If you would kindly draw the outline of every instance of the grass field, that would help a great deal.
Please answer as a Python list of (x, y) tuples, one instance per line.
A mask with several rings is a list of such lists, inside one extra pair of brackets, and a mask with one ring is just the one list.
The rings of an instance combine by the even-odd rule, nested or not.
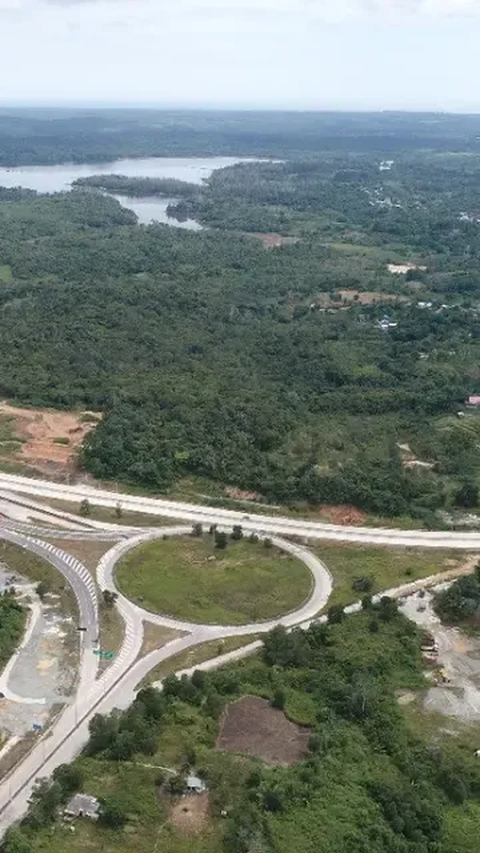
[(120, 562), (117, 572), (118, 583), (125, 595), (152, 610), (195, 622), (218, 624), (239, 624), (269, 619), (297, 608), (308, 597), (311, 587), (311, 575), (303, 564), (276, 548), (269, 548), (243, 540), (239, 542), (229, 542), (226, 550), (216, 549), (210, 536), (199, 539), (185, 536), (159, 540), (139, 546)]
[(351, 587), (356, 578), (366, 577), (372, 581), (372, 594), (462, 565), (466, 560), (465, 555), (445, 549), (396, 548), (376, 546), (342, 545), (327, 543), (310, 543), (310, 549), (323, 560), (334, 578), (334, 589), (328, 604), (340, 604), (345, 605), (359, 599), (362, 595)]

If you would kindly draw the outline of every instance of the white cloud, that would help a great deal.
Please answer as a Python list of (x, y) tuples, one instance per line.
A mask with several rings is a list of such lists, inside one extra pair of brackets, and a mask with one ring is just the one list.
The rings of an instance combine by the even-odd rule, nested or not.
[(393, 15), (410, 16), (426, 15), (433, 16), (480, 14), (480, 0), (0, 0), (0, 10), (24, 9), (30, 12), (55, 6), (59, 12), (66, 9), (87, 7), (113, 14), (126, 14), (133, 19), (147, 10), (152, 19), (166, 19), (173, 16), (194, 15), (218, 16), (236, 18), (290, 13), (302, 17), (328, 20), (389, 17)]
[(458, 96), (476, 104), (476, 81), (480, 74), (480, 0), (0, 0), (0, 23), (2, 34), (0, 61), (1, 96), (5, 99), (147, 102), (153, 103), (280, 104), (303, 107), (366, 106), (390, 107), (414, 105), (446, 107)]

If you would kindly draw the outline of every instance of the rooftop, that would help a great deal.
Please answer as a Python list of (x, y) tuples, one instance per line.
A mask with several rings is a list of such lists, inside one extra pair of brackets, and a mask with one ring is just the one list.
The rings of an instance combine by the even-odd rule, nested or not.
[(65, 814), (77, 817), (85, 816), (94, 819), (98, 818), (99, 806), (99, 802), (95, 797), (78, 793), (70, 800), (65, 809)]
[(186, 777), (186, 785), (188, 789), (192, 789), (198, 791), (206, 791), (206, 785), (204, 781), (199, 777), (193, 774)]

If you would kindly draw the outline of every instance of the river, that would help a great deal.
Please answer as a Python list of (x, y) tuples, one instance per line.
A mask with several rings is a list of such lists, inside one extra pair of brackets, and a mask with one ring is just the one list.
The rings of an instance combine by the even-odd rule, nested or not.
[[(173, 178), (197, 184), (210, 177), (213, 171), (243, 162), (249, 162), (249, 158), (220, 157), (198, 158), (131, 158), (95, 164), (69, 164), (38, 166), (23, 166), (12, 168), (0, 167), (0, 186), (9, 187), (19, 186), (35, 190), (41, 193), (54, 193), (69, 190), (73, 181), (78, 178), (99, 174), (114, 174), (134, 177)], [(121, 195), (114, 195), (122, 205), (134, 211), (140, 224), (146, 224), (155, 221), (179, 227), (196, 230), (201, 229), (201, 225), (194, 220), (180, 222), (167, 216), (167, 206), (178, 199), (154, 197), (135, 198)]]

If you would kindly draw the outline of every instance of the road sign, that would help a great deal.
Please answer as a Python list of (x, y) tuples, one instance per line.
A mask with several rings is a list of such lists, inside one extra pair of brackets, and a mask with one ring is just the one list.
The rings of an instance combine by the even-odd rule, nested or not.
[(85, 632), (87, 631), (87, 627), (83, 626), (78, 626), (77, 629), (80, 632)]
[(102, 659), (111, 659), (115, 656), (113, 651), (108, 651), (101, 649), (96, 649), (95, 651), (94, 649), (94, 654), (98, 656)]

